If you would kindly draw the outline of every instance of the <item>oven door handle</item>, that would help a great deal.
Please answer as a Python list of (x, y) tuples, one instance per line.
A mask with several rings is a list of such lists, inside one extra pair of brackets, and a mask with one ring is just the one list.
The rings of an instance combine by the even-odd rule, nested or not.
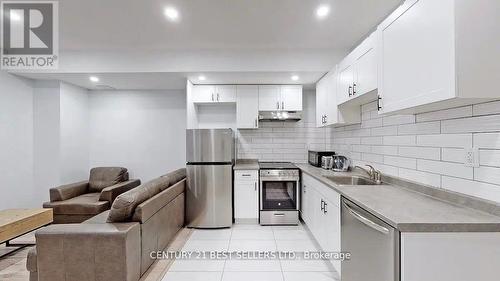
[(273, 215), (277, 217), (283, 217), (286, 215), (283, 213), (274, 213)]

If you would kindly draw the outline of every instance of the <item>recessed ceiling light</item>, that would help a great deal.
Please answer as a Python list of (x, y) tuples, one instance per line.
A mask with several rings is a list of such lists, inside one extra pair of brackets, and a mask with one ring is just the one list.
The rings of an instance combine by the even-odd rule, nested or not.
[(200, 75), (199, 77), (198, 75), (198, 80), (203, 81), (207, 80), (206, 79), (206, 77), (202, 75)]
[(291, 78), (291, 80), (295, 81), (299, 80), (299, 76), (297, 75), (292, 75)]
[(99, 82), (99, 78), (95, 76), (90, 76), (89, 79), (91, 82)]
[(321, 5), (317, 8), (316, 13), (316, 14), (319, 19), (323, 19), (324, 18), (328, 15), (330, 11), (330, 7), (327, 5)]
[(179, 14), (178, 10), (172, 7), (168, 7), (164, 9), (164, 14), (170, 21), (174, 21), (174, 22), (178, 20), (179, 18)]

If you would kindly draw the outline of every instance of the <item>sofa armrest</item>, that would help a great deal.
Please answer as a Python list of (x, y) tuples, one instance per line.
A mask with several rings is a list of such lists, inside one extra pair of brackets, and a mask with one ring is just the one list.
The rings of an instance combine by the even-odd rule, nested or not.
[(76, 197), (83, 194), (87, 193), (88, 189), (88, 186), (89, 182), (87, 181), (83, 181), (75, 183), (59, 186), (60, 187), (51, 188), (49, 192), (50, 194), (50, 200), (51, 202), (68, 200), (68, 199)]
[(133, 179), (123, 182), (121, 182), (117, 184), (104, 188), (101, 192), (99, 200), (102, 201), (107, 201), (112, 205), (114, 200), (117, 196), (134, 188), (140, 185), (141, 181), (138, 179)]
[(70, 224), (52, 225), (38, 230), (35, 234), (36, 239), (37, 265), (39, 281), (63, 281), (68, 280), (91, 281), (137, 281), (140, 277), (141, 249), (140, 227), (138, 223), (105, 223), (101, 224)]

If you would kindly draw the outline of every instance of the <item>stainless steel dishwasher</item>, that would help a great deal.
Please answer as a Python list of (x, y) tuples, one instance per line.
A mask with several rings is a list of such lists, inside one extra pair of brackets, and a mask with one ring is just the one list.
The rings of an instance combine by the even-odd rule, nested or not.
[(399, 254), (400, 234), (397, 230), (373, 215), (347, 199), (343, 198), (341, 209), (341, 251), (351, 253), (351, 259), (343, 261), (341, 267), (342, 277), (342, 281), (400, 281), (400, 269)]

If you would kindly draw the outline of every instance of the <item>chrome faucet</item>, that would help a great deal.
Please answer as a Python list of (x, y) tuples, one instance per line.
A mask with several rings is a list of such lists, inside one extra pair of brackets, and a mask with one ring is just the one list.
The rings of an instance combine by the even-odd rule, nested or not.
[(358, 168), (362, 170), (368, 174), (370, 179), (376, 182), (376, 184), (380, 184), (382, 183), (381, 178), (381, 173), (380, 171), (375, 169), (373, 166), (369, 165), (364, 165), (370, 168), (369, 169), (369, 170), (360, 166), (355, 166), (355, 168)]

